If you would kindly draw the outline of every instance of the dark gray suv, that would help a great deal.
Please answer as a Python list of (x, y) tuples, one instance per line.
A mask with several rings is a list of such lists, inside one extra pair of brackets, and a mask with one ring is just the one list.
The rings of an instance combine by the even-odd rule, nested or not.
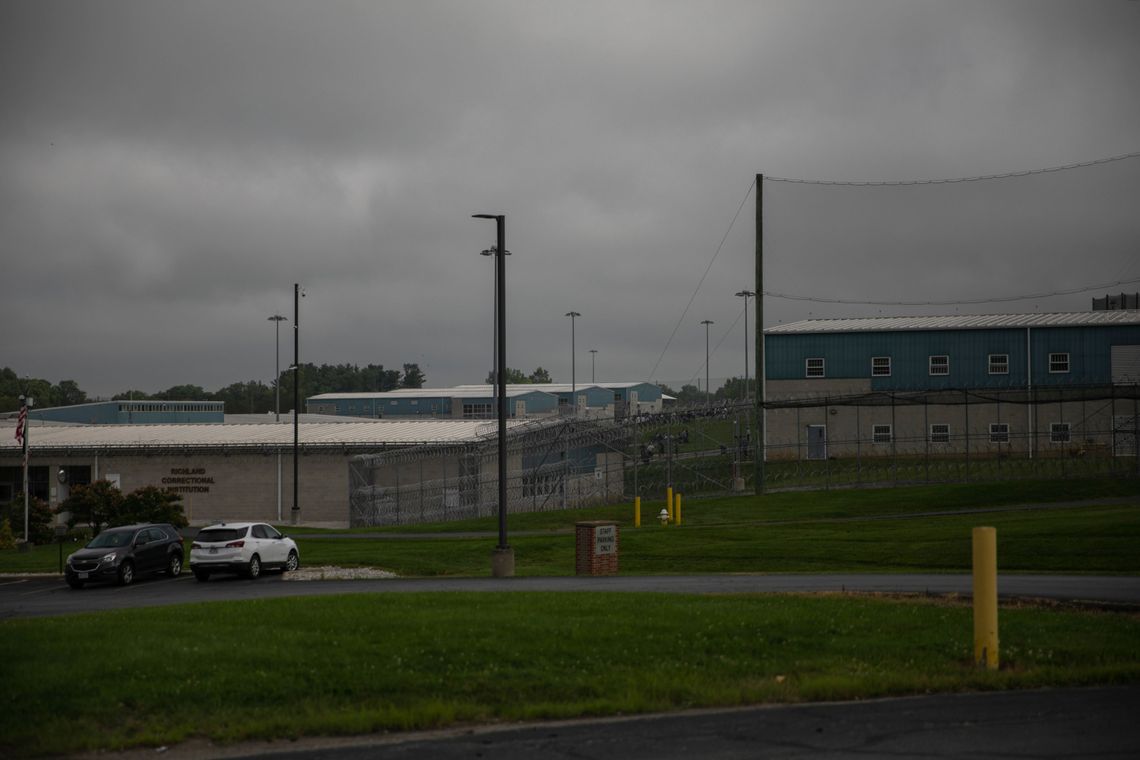
[(145, 524), (108, 528), (100, 533), (83, 548), (68, 557), (65, 572), (66, 581), (73, 588), (82, 588), (86, 582), (110, 580), (128, 586), (139, 574), (162, 571), (175, 578), (182, 572), (184, 552), (183, 541), (177, 529), (168, 524)]

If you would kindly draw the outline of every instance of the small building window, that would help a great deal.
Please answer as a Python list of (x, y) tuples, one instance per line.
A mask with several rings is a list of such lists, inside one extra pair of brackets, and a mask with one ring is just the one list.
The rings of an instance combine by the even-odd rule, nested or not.
[(949, 424), (932, 424), (930, 427), (930, 443), (950, 443), (950, 428)]
[(991, 375), (1008, 375), (1009, 371), (1009, 354), (990, 354), (988, 358), (988, 373)]
[(934, 376), (944, 376), (949, 374), (949, 355), (933, 355), (929, 357), (929, 375)]
[(810, 378), (821, 378), (825, 377), (825, 358), (807, 358), (805, 361), (805, 377)]
[(1051, 423), (1050, 428), (1050, 443), (1069, 443), (1071, 439), (1070, 423)]
[(873, 377), (887, 377), (891, 376), (891, 356), (872, 357), (872, 362), (871, 373)]
[(1069, 353), (1049, 353), (1049, 373), (1068, 373), (1070, 370), (1070, 357)]
[(989, 427), (989, 439), (991, 443), (1005, 443), (1009, 442), (1009, 423), (991, 423)]
[(888, 444), (892, 442), (892, 426), (888, 424), (875, 424), (872, 429), (872, 442), (875, 444)]

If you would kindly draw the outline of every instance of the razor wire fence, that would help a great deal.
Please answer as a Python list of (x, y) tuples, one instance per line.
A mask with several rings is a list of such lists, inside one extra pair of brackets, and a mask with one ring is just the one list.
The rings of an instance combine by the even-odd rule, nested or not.
[[(766, 446), (758, 447), (757, 411), (750, 401), (704, 404), (613, 419), (575, 418), (537, 419), (509, 429), (507, 451), (507, 508), (509, 513), (563, 510), (642, 499), (663, 499), (667, 488), (694, 498), (754, 492), (757, 470), (763, 472), (764, 490), (818, 489), (1040, 478), (1140, 477), (1140, 385), (817, 395), (770, 399), (763, 407)], [(422, 446), (357, 456), (350, 463), (351, 524), (355, 526), (406, 525), (494, 516), (498, 509), (497, 437), (491, 424), (476, 441), (460, 445)]]

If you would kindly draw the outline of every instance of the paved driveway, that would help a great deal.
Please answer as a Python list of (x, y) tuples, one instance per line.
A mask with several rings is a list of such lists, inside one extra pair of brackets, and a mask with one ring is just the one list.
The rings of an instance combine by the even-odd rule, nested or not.
[[(60, 577), (0, 577), (0, 619), (57, 615), (103, 610), (255, 598), (356, 593), (390, 593), (456, 591), (491, 592), (536, 591), (546, 592), (585, 591), (680, 593), (725, 593), (838, 592), (944, 594), (971, 595), (972, 583), (970, 575), (794, 574), (677, 576), (554, 577), (348, 580), (344, 581), (289, 581), (287, 575), (267, 575), (255, 581), (234, 577), (222, 577), (203, 584), (186, 574), (177, 579), (147, 578), (127, 587), (90, 586), (78, 591), (68, 588)], [(1004, 597), (1027, 597), (1140, 607), (1140, 577), (1111, 576), (1005, 575), (999, 577), (999, 594)]]

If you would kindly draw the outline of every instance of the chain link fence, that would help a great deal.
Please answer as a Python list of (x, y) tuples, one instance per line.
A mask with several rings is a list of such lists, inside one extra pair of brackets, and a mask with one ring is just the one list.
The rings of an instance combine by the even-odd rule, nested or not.
[[(939, 391), (920, 393), (880, 393), (771, 400), (765, 406), (764, 484), (766, 491), (1039, 478), (1140, 477), (1139, 385), (1102, 387)], [(754, 403), (742, 400), (730, 403), (710, 403), (615, 419), (545, 419), (511, 427), (508, 437), (508, 509), (509, 513), (562, 510), (625, 501), (663, 499), (668, 486), (690, 498), (754, 492), (758, 433)], [(354, 457), (349, 467), (352, 526), (406, 525), (494, 516), (498, 509), (496, 425), (490, 423), (475, 443), (405, 448)]]

